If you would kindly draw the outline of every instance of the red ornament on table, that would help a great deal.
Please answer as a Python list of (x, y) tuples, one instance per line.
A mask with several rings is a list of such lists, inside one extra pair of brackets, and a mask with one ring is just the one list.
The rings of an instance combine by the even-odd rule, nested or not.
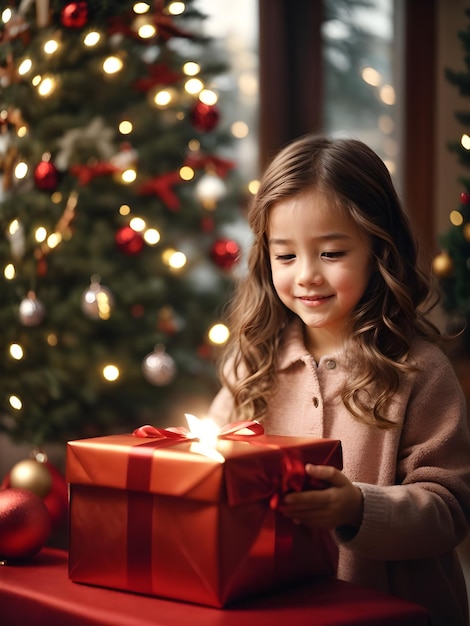
[(88, 23), (88, 4), (84, 1), (79, 1), (77, 2), (72, 2), (68, 4), (62, 9), (61, 16), (61, 22), (64, 27), (69, 28), (82, 28)]
[(207, 132), (213, 130), (217, 125), (219, 121), (220, 115), (219, 111), (215, 105), (209, 105), (202, 102), (198, 101), (191, 111), (190, 116), (191, 122), (196, 130), (203, 132)]
[(68, 488), (65, 479), (56, 467), (48, 461), (39, 462), (34, 458), (29, 458), (21, 461), (14, 465), (3, 481), (0, 486), (0, 495), (3, 490), (21, 489), (26, 490), (41, 498), (50, 516), (50, 520), (53, 530), (60, 530), (67, 521), (68, 509)]
[(126, 226), (118, 230), (115, 236), (115, 240), (118, 248), (121, 252), (129, 256), (137, 255), (142, 251), (144, 244), (144, 240), (141, 234), (132, 229), (130, 226)]
[(37, 494), (25, 489), (11, 488), (0, 490), (0, 559), (24, 559), (29, 558), (39, 551), (45, 544), (51, 532), (51, 517), (43, 501)]
[(50, 191), (54, 190), (57, 186), (58, 182), (58, 172), (54, 164), (49, 161), (41, 161), (36, 167), (34, 173), (34, 180), (37, 188), (43, 191)]
[(211, 257), (214, 263), (219, 267), (223, 269), (228, 270), (239, 261), (240, 255), (240, 247), (235, 241), (228, 239), (220, 239), (214, 243), (211, 252)]

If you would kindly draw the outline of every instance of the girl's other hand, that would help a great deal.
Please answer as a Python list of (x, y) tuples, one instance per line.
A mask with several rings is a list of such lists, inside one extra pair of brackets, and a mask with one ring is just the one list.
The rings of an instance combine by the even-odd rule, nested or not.
[(277, 508), (285, 515), (297, 523), (302, 523), (312, 528), (333, 529), (343, 526), (349, 526), (358, 529), (362, 523), (363, 507), (363, 498), (361, 490), (357, 487), (339, 470), (331, 466), (326, 466), (306, 464), (307, 483), (309, 478), (329, 484), (326, 489), (305, 491), (287, 494)]

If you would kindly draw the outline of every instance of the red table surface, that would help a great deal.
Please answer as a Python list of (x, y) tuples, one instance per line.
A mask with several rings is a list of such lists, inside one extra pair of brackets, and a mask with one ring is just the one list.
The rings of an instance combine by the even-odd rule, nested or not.
[(73, 583), (68, 579), (67, 553), (60, 550), (45, 548), (28, 563), (0, 566), (0, 626), (127, 626), (239, 626), (287, 626), (368, 626), (429, 626), (430, 622), (424, 609), (411, 603), (400, 600), (379, 592), (364, 589), (345, 582), (332, 579), (315, 581), (309, 585), (250, 600), (222, 610)]

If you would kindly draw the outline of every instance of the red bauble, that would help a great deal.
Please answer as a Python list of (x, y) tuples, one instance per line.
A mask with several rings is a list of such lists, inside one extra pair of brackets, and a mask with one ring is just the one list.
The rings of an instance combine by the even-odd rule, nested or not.
[(460, 196), (461, 203), (464, 204), (470, 204), (470, 193), (468, 192), (462, 192)]
[(76, 2), (72, 2), (68, 4), (62, 9), (61, 18), (62, 25), (67, 28), (82, 28), (87, 24), (88, 18), (88, 4), (84, 1), (80, 1)]
[[(50, 475), (51, 485), (47, 493), (43, 496), (42, 500), (49, 513), (52, 526), (52, 530), (56, 531), (62, 529), (65, 525), (67, 521), (68, 511), (68, 490), (67, 483), (62, 475), (52, 463), (45, 461), (42, 465), (47, 469)], [(0, 485), (0, 493), (6, 489), (11, 490), (10, 471), (5, 477)], [(34, 492), (25, 485), (22, 487), (32, 493)]]
[(118, 230), (115, 236), (115, 239), (118, 249), (125, 254), (131, 256), (140, 253), (144, 245), (144, 240), (141, 234), (135, 231), (130, 226), (126, 226)]
[(45, 545), (51, 531), (51, 520), (50, 515), (43, 501), (39, 496), (28, 490), (11, 488), (0, 490), (0, 558), (7, 559), (25, 559), (31, 557)]
[(211, 252), (211, 258), (217, 266), (223, 269), (229, 269), (239, 261), (240, 255), (240, 247), (235, 241), (228, 239), (220, 239), (214, 243)]
[(46, 161), (41, 161), (37, 166), (34, 172), (34, 178), (36, 186), (41, 190), (46, 191), (50, 191), (54, 190), (57, 186), (58, 182), (58, 172), (53, 163)]
[(195, 129), (201, 132), (207, 132), (213, 130), (217, 125), (220, 117), (220, 113), (215, 105), (209, 105), (202, 102), (198, 101), (191, 111), (190, 116), (191, 121)]

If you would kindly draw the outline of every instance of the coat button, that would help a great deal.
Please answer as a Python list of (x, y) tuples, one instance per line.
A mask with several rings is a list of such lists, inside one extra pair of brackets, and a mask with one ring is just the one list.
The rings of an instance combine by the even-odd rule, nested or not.
[(326, 361), (326, 365), (327, 369), (335, 369), (336, 367), (336, 362), (332, 359), (330, 359)]
[(319, 400), (318, 397), (313, 397), (312, 402), (313, 400), (313, 404), (315, 408), (318, 408), (319, 404)]

